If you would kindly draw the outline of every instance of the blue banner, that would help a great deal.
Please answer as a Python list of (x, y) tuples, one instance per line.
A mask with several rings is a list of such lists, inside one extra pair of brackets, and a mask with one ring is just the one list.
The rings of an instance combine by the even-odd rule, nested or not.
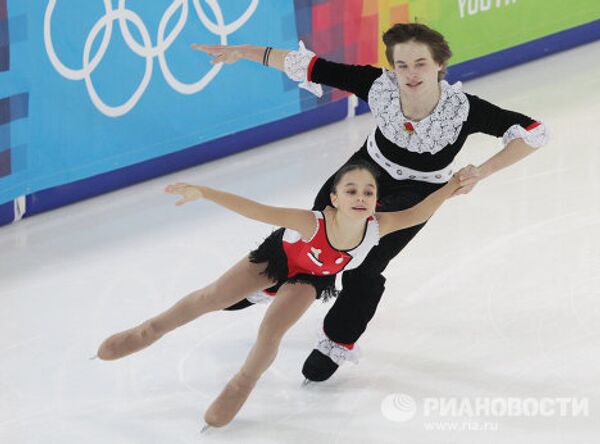
[[(191, 43), (224, 44), (249, 44), (295, 49), (300, 39), (318, 55), (328, 59), (353, 64), (385, 65), (380, 35), (393, 23), (410, 20), (416, 11), (430, 14), (434, 22), (440, 6), (448, 7), (445, 0), (275, 0), (0, 0), (0, 225), (56, 207), (266, 143), (368, 110), (364, 103), (350, 110), (344, 92), (327, 88), (319, 99), (300, 89), (282, 73), (245, 60), (232, 65), (211, 65), (209, 56), (191, 49)], [(600, 21), (591, 16), (590, 22), (451, 66), (448, 77), (451, 81), (465, 80), (600, 38)], [(519, 21), (515, 26), (526, 27), (528, 21)]]
[(250, 43), (292, 48), (297, 46), (293, 1), (246, 0), (232, 1), (180, 0), (158, 1), (90, 0), (85, 2), (73, 0), (9, 0), (6, 7), (4, 47), (10, 49), (10, 64), (0, 75), (0, 204), (21, 196), (158, 157), (236, 132), (299, 113), (301, 109), (297, 88), (279, 72), (245, 61), (232, 65), (210, 65), (208, 56), (190, 48), (191, 43), (224, 44)]

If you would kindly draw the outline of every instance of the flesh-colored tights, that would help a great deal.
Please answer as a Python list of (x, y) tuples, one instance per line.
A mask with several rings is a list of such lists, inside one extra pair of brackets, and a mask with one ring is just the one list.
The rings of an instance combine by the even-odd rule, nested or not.
[[(250, 262), (249, 258), (245, 257), (214, 282), (206, 287), (188, 294), (167, 310), (137, 326), (111, 336), (102, 343), (98, 351), (98, 357), (105, 360), (117, 359), (138, 351), (150, 345), (167, 333), (193, 320), (206, 313), (221, 310), (241, 300), (253, 292), (267, 288), (275, 284), (272, 280), (262, 274), (266, 264), (258, 264)], [(281, 339), (286, 332), (302, 315), (314, 300), (316, 295), (314, 287), (308, 284), (283, 284), (268, 308), (260, 325), (256, 341), (249, 353), (240, 371), (236, 377), (244, 382), (248, 386), (252, 386), (268, 368), (276, 357)]]

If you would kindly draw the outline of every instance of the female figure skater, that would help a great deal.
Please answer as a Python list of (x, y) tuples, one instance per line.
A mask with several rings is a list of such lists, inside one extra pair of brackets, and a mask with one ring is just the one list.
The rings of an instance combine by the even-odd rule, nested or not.
[(226, 308), (244, 299), (248, 294), (276, 285), (278, 290), (261, 323), (257, 339), (240, 371), (231, 380), (205, 413), (205, 421), (209, 426), (221, 427), (230, 422), (242, 406), (259, 378), (273, 362), (283, 335), (299, 318), (315, 299), (330, 294), (334, 288), (335, 273), (358, 267), (371, 248), (379, 243), (380, 239), (398, 230), (424, 223), (444, 201), (462, 185), (456, 175), (444, 186), (417, 205), (404, 211), (381, 213), (375, 213), (377, 194), (376, 174), (371, 165), (359, 162), (346, 165), (334, 177), (330, 194), (331, 206), (321, 212), (268, 206), (228, 193), (201, 186), (178, 183), (166, 187), (166, 192), (182, 196), (175, 204), (180, 205), (202, 198), (209, 200), (249, 218), (274, 225), (285, 227), (274, 232), (256, 249), (211, 284), (184, 297), (167, 310), (135, 327), (111, 336), (100, 345), (97, 355), (104, 360), (117, 359), (145, 348), (170, 331), (187, 323), (206, 313)]
[[(253, 46), (191, 45), (196, 49), (215, 57), (211, 63), (234, 63), (241, 59), (252, 60), (285, 72), (290, 79), (300, 82), (299, 86), (317, 95), (323, 94), (321, 84), (351, 92), (368, 103), (377, 125), (363, 145), (348, 161), (353, 162), (360, 159), (369, 163), (380, 172), (380, 212), (403, 210), (417, 204), (443, 185), (455, 172), (454, 159), (470, 134), (480, 132), (503, 138), (504, 148), (478, 167), (470, 166), (461, 171), (462, 185), (455, 194), (469, 193), (479, 181), (527, 156), (547, 142), (545, 125), (522, 114), (502, 109), (476, 96), (463, 92), (460, 83), (450, 84), (443, 79), (452, 53), (442, 34), (422, 24), (395, 24), (383, 36), (387, 59), (393, 70), (330, 62), (307, 50), (301, 42), (298, 52)], [(313, 381), (327, 380), (344, 361), (372, 318), (384, 290), (385, 277), (381, 276), (389, 261), (397, 255), (425, 224), (419, 224), (390, 234), (375, 247), (360, 266), (342, 275), (343, 289), (324, 319), (323, 336), (306, 360), (302, 370), (305, 377)], [(329, 178), (315, 199), (313, 209), (322, 210), (331, 204), (329, 193), (333, 178)]]

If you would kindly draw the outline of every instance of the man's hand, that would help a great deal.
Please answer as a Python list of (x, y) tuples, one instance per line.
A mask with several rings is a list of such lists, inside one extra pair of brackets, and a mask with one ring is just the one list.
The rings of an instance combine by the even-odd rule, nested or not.
[(461, 187), (454, 192), (451, 197), (453, 197), (462, 194), (466, 194), (470, 192), (475, 186), (481, 178), (481, 173), (478, 167), (471, 164), (461, 169), (458, 173), (456, 173), (461, 184)]
[(196, 50), (204, 52), (215, 58), (210, 61), (211, 64), (216, 64), (220, 63), (231, 64), (236, 62), (242, 58), (242, 46), (238, 45), (214, 45), (192, 44), (191, 47)]

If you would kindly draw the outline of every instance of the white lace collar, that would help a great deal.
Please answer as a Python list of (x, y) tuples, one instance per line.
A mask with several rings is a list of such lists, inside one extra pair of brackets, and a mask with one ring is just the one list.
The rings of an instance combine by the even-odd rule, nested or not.
[[(431, 114), (418, 122), (411, 121), (404, 116), (401, 109), (398, 84), (396, 75), (394, 71), (383, 70), (383, 74), (374, 82), (369, 92), (368, 100), (370, 108), (380, 129), (385, 137), (397, 145), (410, 151), (420, 153), (427, 152), (434, 154), (456, 141), (461, 130), (463, 122), (467, 120), (469, 109), (469, 102), (462, 90), (461, 81), (451, 85), (443, 79), (440, 83), (441, 91), (440, 100)], [(407, 129), (406, 125), (413, 130)]]

